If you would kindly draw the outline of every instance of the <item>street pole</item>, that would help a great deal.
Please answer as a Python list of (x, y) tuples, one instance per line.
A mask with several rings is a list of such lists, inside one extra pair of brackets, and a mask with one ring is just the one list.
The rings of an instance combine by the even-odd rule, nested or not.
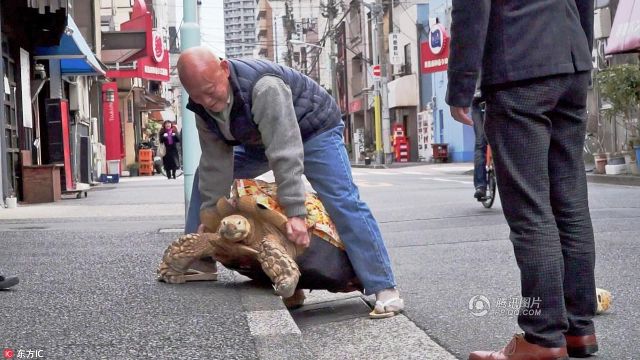
[[(381, 133), (384, 155), (383, 163), (391, 163), (392, 159), (391, 155), (390, 134), (390, 120), (388, 104), (388, 91), (387, 87), (388, 75), (388, 66), (384, 52), (385, 41), (384, 36), (383, 16), (384, 12), (382, 2), (382, 0), (377, 0), (376, 3), (379, 8), (378, 21), (375, 23), (378, 30), (377, 36), (379, 61), (381, 72), (379, 92), (381, 105)], [(392, 28), (391, 10), (389, 11), (389, 19), (390, 25)]]
[[(380, 164), (384, 164), (384, 152), (382, 134), (381, 98), (382, 89), (381, 85), (382, 72), (380, 78), (374, 79), (374, 112), (375, 134), (376, 163)], [(368, 6), (372, 12), (374, 22), (372, 48), (373, 61), (374, 65), (379, 65), (383, 72), (381, 61), (382, 57), (381, 55), (383, 40), (383, 30), (381, 25), (382, 21), (382, 13), (383, 9), (381, 0), (377, 0), (376, 3)]]
[[(195, 121), (195, 114), (186, 108), (189, 96), (183, 87), (181, 91), (182, 138), (181, 142), (183, 154), (184, 188), (185, 202), (185, 221), (189, 206), (195, 173), (197, 169), (201, 153)], [(180, 29), (181, 51), (200, 45), (200, 29), (197, 20), (197, 0), (183, 0), (183, 22)]]
[(329, 0), (327, 5), (328, 17), (329, 36), (328, 36), (330, 43), (330, 55), (329, 53), (330, 60), (331, 82), (332, 95), (337, 103), (339, 103), (337, 88), (336, 61), (337, 52), (336, 47), (336, 34), (334, 26), (334, 21), (336, 14), (336, 5), (334, 0)]

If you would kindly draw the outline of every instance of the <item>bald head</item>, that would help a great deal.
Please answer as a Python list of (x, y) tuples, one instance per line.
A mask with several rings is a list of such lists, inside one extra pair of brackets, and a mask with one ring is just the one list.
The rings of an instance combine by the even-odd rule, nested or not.
[(180, 80), (182, 84), (192, 100), (200, 104), (213, 111), (221, 111), (224, 107), (228, 98), (229, 84), (229, 63), (225, 60), (221, 60), (210, 50), (204, 47), (193, 47), (182, 52), (178, 60), (177, 67)]

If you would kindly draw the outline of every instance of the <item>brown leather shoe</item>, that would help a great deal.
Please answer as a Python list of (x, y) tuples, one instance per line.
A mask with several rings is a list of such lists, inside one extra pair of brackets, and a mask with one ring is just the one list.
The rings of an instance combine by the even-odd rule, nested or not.
[(578, 336), (565, 335), (566, 340), (567, 344), (567, 351), (570, 356), (579, 358), (588, 357), (598, 351), (598, 346), (595, 334), (592, 335)]
[(569, 359), (566, 347), (551, 348), (547, 348), (527, 342), (524, 338), (523, 334), (516, 334), (508, 344), (501, 350), (497, 352), (488, 352), (482, 351), (472, 352), (469, 356), (468, 360), (569, 360)]

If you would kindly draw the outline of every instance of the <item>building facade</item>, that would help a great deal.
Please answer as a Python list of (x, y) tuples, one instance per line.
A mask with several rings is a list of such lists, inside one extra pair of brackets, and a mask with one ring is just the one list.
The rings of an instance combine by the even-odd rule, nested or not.
[(225, 46), (226, 58), (252, 57), (254, 54), (254, 50), (256, 46), (256, 0), (223, 0), (224, 22)]

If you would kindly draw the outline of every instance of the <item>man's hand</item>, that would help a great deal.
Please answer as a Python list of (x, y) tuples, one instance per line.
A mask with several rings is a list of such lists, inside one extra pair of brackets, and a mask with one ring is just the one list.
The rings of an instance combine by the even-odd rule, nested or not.
[(459, 122), (466, 125), (473, 126), (473, 121), (469, 116), (469, 107), (459, 107), (451, 106), (450, 109), (451, 114), (454, 119)]
[(306, 226), (305, 219), (301, 217), (289, 217), (286, 226), (287, 234), (287, 238), (292, 242), (296, 244), (305, 248), (309, 246), (310, 242), (309, 234)]

